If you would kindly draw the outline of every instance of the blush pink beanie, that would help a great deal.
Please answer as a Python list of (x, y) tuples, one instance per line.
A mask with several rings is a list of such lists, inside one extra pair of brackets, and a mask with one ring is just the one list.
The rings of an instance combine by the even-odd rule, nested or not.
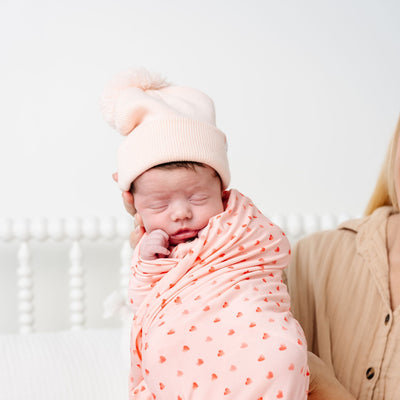
[(107, 122), (121, 134), (125, 137), (118, 151), (118, 183), (121, 190), (129, 190), (132, 182), (145, 171), (159, 164), (178, 161), (191, 161), (203, 163), (213, 168), (221, 178), (224, 190), (229, 186), (230, 176), (227, 154), (227, 144), (225, 134), (216, 128), (214, 106), (212, 100), (205, 94), (195, 89), (170, 85), (163, 79), (143, 69), (130, 70), (115, 77), (106, 88), (101, 100), (103, 114)]

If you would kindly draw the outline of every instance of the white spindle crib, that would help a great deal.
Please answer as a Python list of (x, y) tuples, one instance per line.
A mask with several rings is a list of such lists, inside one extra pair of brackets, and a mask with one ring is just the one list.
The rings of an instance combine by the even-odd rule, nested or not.
[[(85, 255), (85, 245), (89, 243), (100, 248), (106, 243), (115, 245), (109, 251), (113, 261), (108, 267), (109, 276), (118, 276), (119, 286), (114, 288), (122, 293), (126, 290), (130, 265), (131, 250), (128, 239), (129, 234), (133, 227), (133, 223), (129, 217), (120, 219), (108, 217), (104, 218), (30, 219), (6, 219), (0, 220), (0, 244), (3, 251), (7, 248), (7, 243), (10, 247), (16, 247), (15, 261), (16, 267), (15, 271), (17, 300), (14, 310), (8, 309), (9, 313), (16, 313), (18, 317), (19, 333), (25, 334), (35, 331), (35, 316), (38, 311), (35, 305), (35, 286), (36, 278), (34, 258), (38, 259), (38, 254), (52, 247), (57, 250), (57, 242), (62, 243), (63, 247), (58, 246), (59, 253), (56, 257), (56, 261), (63, 264), (58, 257), (67, 258), (68, 270), (68, 297), (61, 300), (69, 304), (69, 328), (75, 330), (84, 328), (87, 320), (87, 279), (85, 280), (85, 266), (83, 262)], [(6, 275), (5, 265), (1, 256), (0, 264), (2, 280), (13, 277)], [(95, 312), (101, 315), (103, 306), (102, 301)], [(48, 265), (48, 269), (55, 268), (55, 265)], [(2, 316), (2, 321), (6, 320), (7, 316)], [(61, 251), (68, 247), (68, 252)], [(52, 330), (57, 326), (46, 328)]]

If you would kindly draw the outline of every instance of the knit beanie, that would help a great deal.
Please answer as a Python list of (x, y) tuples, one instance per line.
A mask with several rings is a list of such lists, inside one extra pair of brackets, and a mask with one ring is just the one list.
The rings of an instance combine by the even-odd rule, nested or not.
[(203, 163), (213, 168), (219, 175), (222, 181), (223, 190), (229, 186), (230, 174), (227, 156), (227, 144), (225, 135), (216, 127), (213, 101), (205, 94), (195, 89), (171, 85), (159, 76), (142, 69), (135, 69), (123, 73), (115, 77), (107, 86), (101, 100), (102, 112), (107, 122), (122, 135), (125, 137), (118, 150), (117, 170), (118, 174), (118, 183), (121, 190), (129, 190), (132, 182), (145, 171), (157, 165), (169, 162), (188, 161)]

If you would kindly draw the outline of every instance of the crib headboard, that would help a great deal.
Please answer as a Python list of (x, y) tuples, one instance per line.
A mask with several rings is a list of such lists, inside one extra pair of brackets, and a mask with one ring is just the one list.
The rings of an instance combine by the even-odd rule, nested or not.
[(1, 273), (0, 284), (0, 332), (5, 333), (61, 330), (68, 329), (76, 330), (85, 328), (112, 327), (119, 324), (118, 317), (107, 321), (103, 319), (103, 301), (108, 294), (115, 290), (123, 292), (127, 286), (131, 253), (128, 238), (133, 226), (132, 219), (128, 217), (121, 219), (111, 217), (39, 219), (17, 218), (0, 220), (0, 269)]
[[(36, 331), (52, 331), (57, 330), (114, 327), (120, 324), (118, 317), (103, 320), (103, 302), (111, 292), (117, 291), (125, 295), (129, 277), (131, 250), (127, 239), (133, 227), (132, 218), (123, 218), (108, 217), (41, 219), (18, 218), (18, 219), (0, 219), (0, 333), (28, 333)], [(351, 217), (342, 213), (341, 215), (273, 215), (269, 218), (285, 231), (292, 244), (301, 237), (319, 230), (333, 229), (341, 222)]]

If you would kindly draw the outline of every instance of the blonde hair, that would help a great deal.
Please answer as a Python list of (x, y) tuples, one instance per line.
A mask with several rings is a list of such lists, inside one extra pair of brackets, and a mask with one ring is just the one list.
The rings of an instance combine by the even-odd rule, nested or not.
[(370, 215), (378, 208), (385, 205), (391, 205), (397, 211), (399, 211), (399, 206), (397, 198), (397, 194), (395, 178), (395, 165), (397, 150), (399, 144), (400, 130), (400, 118), (399, 118), (396, 129), (392, 138), (379, 176), (376, 185), (365, 211), (365, 215)]

